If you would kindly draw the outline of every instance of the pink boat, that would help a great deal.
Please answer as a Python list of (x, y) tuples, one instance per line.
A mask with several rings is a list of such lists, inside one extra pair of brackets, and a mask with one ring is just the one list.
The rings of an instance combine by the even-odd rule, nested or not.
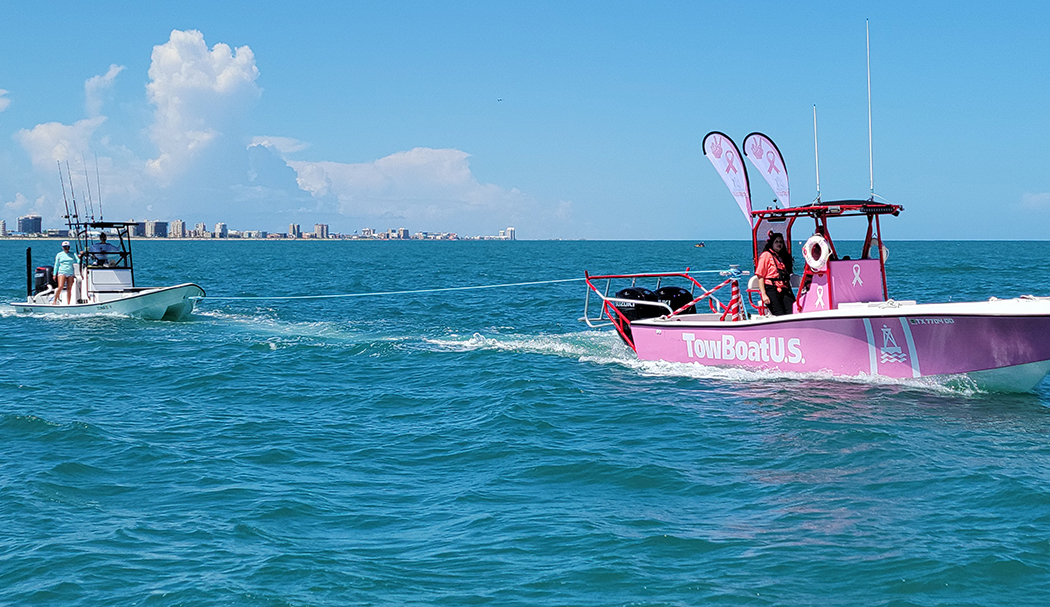
[[(770, 231), (783, 233), (790, 253), (793, 229), (809, 238), (803, 275), (791, 275), (791, 286), (797, 297), (792, 315), (767, 316), (757, 292), (757, 277), (750, 277), (750, 286), (741, 291), (739, 284), (750, 273), (734, 270), (720, 273), (726, 278), (713, 289), (705, 289), (694, 272), (681, 272), (587, 276), (588, 294), (584, 317), (592, 327), (611, 323), (640, 359), (782, 371), (825, 373), (848, 377), (879, 376), (891, 378), (969, 377), (982, 389), (998, 391), (1032, 391), (1050, 372), (1050, 298), (1028, 296), (979, 302), (926, 304), (890, 299), (886, 281), (886, 248), (882, 245), (880, 217), (899, 215), (903, 207), (872, 201), (853, 200), (750, 212), (754, 261), (758, 261), (760, 243)], [(866, 217), (867, 231), (861, 253), (855, 260), (838, 254), (828, 226), (829, 219)], [(600, 297), (602, 312), (596, 319), (587, 317), (591, 292)], [(631, 283), (610, 297), (613, 284)], [(640, 286), (655, 281), (655, 292)]]

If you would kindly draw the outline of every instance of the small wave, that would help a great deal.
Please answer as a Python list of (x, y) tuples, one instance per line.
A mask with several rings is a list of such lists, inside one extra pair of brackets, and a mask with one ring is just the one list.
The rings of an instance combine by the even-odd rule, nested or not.
[(913, 378), (896, 378), (866, 375), (849, 376), (835, 375), (828, 371), (806, 372), (763, 369), (750, 369), (734, 367), (709, 366), (698, 363), (683, 363), (613, 358), (592, 358), (588, 362), (623, 364), (647, 375), (670, 377), (685, 377), (747, 384), (789, 381), (817, 381), (879, 386), (891, 386), (917, 389), (956, 396), (973, 396), (984, 393), (973, 380), (965, 376), (944, 376)]
[(274, 317), (274, 309), (260, 309), (253, 313), (235, 313), (220, 311), (208, 311), (194, 314), (206, 319), (240, 327), (275, 337), (349, 338), (358, 336), (356, 332), (347, 331), (345, 322), (323, 321), (287, 321)]
[(256, 322), (261, 318), (272, 319), (275, 310), (271, 308), (258, 309), (256, 313), (235, 313), (217, 309), (209, 310), (202, 310), (198, 308), (193, 311), (193, 316), (221, 320)]
[(588, 357), (611, 353), (617, 349), (622, 350), (625, 361), (630, 352), (613, 334), (587, 331), (578, 333), (541, 335), (533, 336), (512, 334), (495, 337), (487, 337), (477, 332), (468, 338), (460, 338), (453, 336), (443, 339), (423, 339), (424, 343), (428, 343), (444, 349), (456, 351), (489, 350), (547, 354), (568, 357)]

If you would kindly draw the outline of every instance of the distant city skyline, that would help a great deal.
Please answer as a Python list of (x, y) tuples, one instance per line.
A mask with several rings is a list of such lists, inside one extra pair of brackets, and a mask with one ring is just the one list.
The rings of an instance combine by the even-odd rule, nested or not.
[[(128, 223), (135, 223), (132, 235), (143, 238), (204, 239), (248, 238), (253, 239), (281, 238), (290, 239), (353, 239), (394, 240), (516, 240), (516, 230), (512, 225), (494, 235), (482, 235), (462, 236), (455, 232), (420, 231), (413, 233), (406, 227), (392, 228), (382, 231), (371, 228), (363, 228), (352, 233), (331, 232), (327, 224), (318, 223), (313, 225), (313, 231), (303, 232), (300, 224), (289, 224), (287, 232), (271, 232), (264, 230), (230, 230), (226, 222), (216, 222), (213, 229), (209, 229), (207, 223), (197, 222), (192, 229), (187, 229), (185, 221), (175, 220), (170, 222), (155, 220), (124, 220)], [(68, 225), (63, 228), (45, 227), (39, 215), (32, 214), (18, 217), (18, 229), (13, 232), (6, 231), (6, 220), (0, 220), (0, 237), (18, 236), (25, 237), (45, 236), (64, 237), (69, 235)]]

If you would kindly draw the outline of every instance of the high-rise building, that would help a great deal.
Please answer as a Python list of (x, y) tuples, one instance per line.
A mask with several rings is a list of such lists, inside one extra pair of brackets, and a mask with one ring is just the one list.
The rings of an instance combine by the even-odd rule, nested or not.
[(408, 239), (410, 238), (409, 231), (407, 228), (399, 228), (398, 231), (398, 238), (401, 239)]
[(315, 224), (314, 229), (314, 234), (316, 238), (324, 239), (328, 239), (329, 227), (327, 224)]
[(508, 227), (505, 232), (506, 232), (506, 239), (509, 240), (516, 240), (515, 229), (514, 227)]
[(185, 222), (181, 220), (173, 220), (170, 225), (169, 235), (173, 238), (185, 238), (186, 236)]
[(6, 222), (5, 220), (0, 220), (0, 238), (4, 238), (7, 237)]
[(168, 234), (168, 224), (167, 222), (152, 220), (145, 221), (145, 236), (148, 238), (167, 238)]
[(127, 223), (132, 225), (128, 225), (129, 233), (132, 237), (142, 237), (146, 235), (146, 222), (137, 222), (133, 220), (128, 220)]
[(42, 217), (38, 215), (26, 215), (18, 218), (18, 232), (25, 234), (39, 234), (43, 232), (42, 227)]
[(197, 238), (205, 238), (210, 234), (205, 223), (201, 222), (202, 223), (196, 223), (194, 228), (194, 232), (193, 236)]
[(289, 238), (301, 238), (302, 234), (300, 224), (293, 224), (295, 223), (289, 225), (288, 234)]
[(228, 238), (228, 229), (227, 224), (222, 222), (218, 222), (215, 226), (215, 230), (214, 232), (215, 238)]

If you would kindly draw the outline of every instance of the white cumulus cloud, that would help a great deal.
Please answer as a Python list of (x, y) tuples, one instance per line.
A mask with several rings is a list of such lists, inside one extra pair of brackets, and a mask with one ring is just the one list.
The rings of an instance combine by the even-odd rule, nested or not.
[(155, 106), (154, 122), (149, 132), (160, 154), (146, 163), (147, 170), (163, 183), (180, 173), (206, 148), (219, 137), (235, 131), (243, 115), (262, 92), (255, 82), (259, 75), (251, 48), (244, 46), (234, 49), (220, 42), (209, 49), (200, 31), (175, 31), (171, 33), (169, 41), (153, 48), (147, 91), (149, 101)]
[(251, 146), (259, 145), (271, 148), (283, 155), (291, 154), (308, 148), (309, 144), (305, 143), (293, 138), (288, 137), (270, 136), (257, 136), (252, 139)]
[(287, 164), (296, 170), (299, 187), (317, 198), (334, 198), (338, 204), (338, 212), (348, 215), (372, 215), (395, 214), (410, 218), (438, 217), (481, 210), (495, 210), (512, 211), (526, 202), (524, 195), (517, 190), (479, 182), (470, 169), (468, 153), (454, 149), (435, 149), (422, 147), (389, 155), (371, 162), (359, 163), (313, 162), (289, 160)]
[[(32, 214), (36, 214), (40, 215), (50, 222), (56, 222), (59, 218), (59, 213), (48, 202), (45, 196), (41, 196), (34, 201), (29, 199), (23, 194), (19, 192), (15, 194), (15, 200), (4, 203), (3, 208), (3, 213), (5, 217), (9, 217), (22, 216)], [(10, 224), (8, 230), (15, 229)]]
[(105, 75), (96, 75), (86, 81), (84, 86), (85, 90), (85, 106), (86, 114), (90, 117), (100, 116), (103, 103), (104, 101), (103, 96), (106, 91), (111, 88), (118, 74), (126, 68), (112, 63)]
[(0, 89), (0, 112), (3, 112), (10, 105), (11, 101), (9, 98), (6, 98), (8, 91), (4, 89)]
[(1023, 193), (1021, 201), (1022, 207), (1033, 210), (1041, 210), (1050, 209), (1050, 193)]
[[(467, 151), (418, 147), (359, 163), (293, 159), (310, 145), (289, 136), (248, 136), (244, 128), (245, 118), (262, 92), (257, 83), (259, 72), (252, 49), (219, 43), (209, 48), (201, 31), (172, 31), (168, 41), (153, 47), (145, 96), (153, 108), (152, 116), (119, 114), (126, 104), (112, 104), (113, 117), (101, 115), (123, 66), (116, 65), (84, 82), (86, 118), (70, 124), (47, 122), (14, 134), (37, 172), (34, 188), (21, 186), (23, 191), (51, 191), (47, 198), (33, 202), (21, 195), (3, 206), (10, 213), (61, 205), (54, 174), (56, 161), (67, 162), (78, 192), (87, 190), (89, 182), (95, 197), (105, 200), (108, 217), (141, 217), (144, 212), (158, 219), (224, 221), (242, 228), (270, 229), (292, 221), (319, 221), (348, 230), (374, 220), (384, 229), (391, 220), (414, 229), (488, 233), (509, 225), (517, 226), (521, 235), (530, 223), (538, 234), (571, 222), (572, 203), (544, 204), (518, 190), (484, 182), (472, 169)], [(0, 110), (10, 104), (5, 91), (0, 90)], [(127, 135), (146, 131), (150, 142)]]
[(63, 162), (78, 158), (89, 150), (92, 136), (106, 118), (100, 116), (81, 120), (71, 125), (54, 122), (40, 124), (31, 129), (20, 129), (14, 137), (28, 153), (34, 166), (45, 171), (52, 171), (58, 162)]

